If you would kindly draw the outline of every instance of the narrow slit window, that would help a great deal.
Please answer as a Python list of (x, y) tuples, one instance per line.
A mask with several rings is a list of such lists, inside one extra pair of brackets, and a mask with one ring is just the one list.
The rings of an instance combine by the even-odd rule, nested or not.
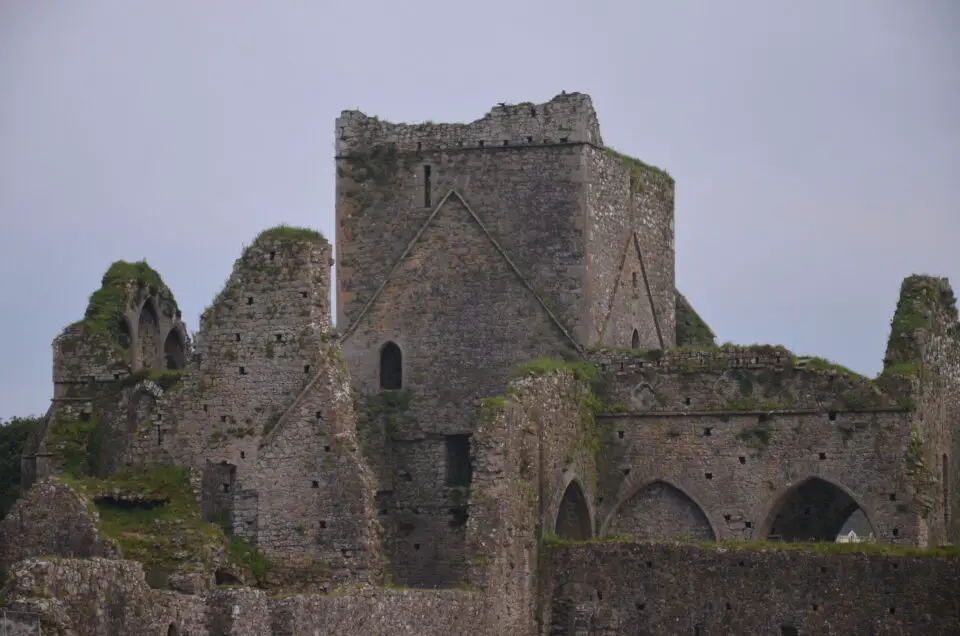
[(470, 459), (470, 435), (466, 434), (446, 435), (446, 477), (447, 485), (451, 487), (466, 487), (470, 485), (472, 480), (472, 467)]
[(432, 167), (429, 165), (423, 165), (424, 189), (424, 207), (431, 207), (431, 173)]

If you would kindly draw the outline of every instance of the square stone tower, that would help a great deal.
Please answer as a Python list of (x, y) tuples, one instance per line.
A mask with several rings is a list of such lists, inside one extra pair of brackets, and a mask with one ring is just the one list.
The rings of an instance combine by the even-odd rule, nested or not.
[(524, 361), (546, 357), (578, 358), (590, 345), (663, 348), (675, 345), (673, 181), (665, 172), (605, 148), (590, 96), (571, 92), (543, 104), (500, 105), (470, 124), (391, 124), (355, 111), (344, 111), (336, 123), (337, 179), (337, 323), (354, 385), (368, 415), (364, 444), (380, 479), (381, 513), (385, 521), (397, 581), (407, 585), (450, 584), (460, 577), (466, 498), (461, 490), (469, 487), (469, 437), (475, 423), (477, 399), (502, 393), (511, 370)]

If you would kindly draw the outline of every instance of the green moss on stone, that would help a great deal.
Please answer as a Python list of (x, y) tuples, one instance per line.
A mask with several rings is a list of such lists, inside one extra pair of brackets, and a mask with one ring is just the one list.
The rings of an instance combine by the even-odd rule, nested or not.
[(676, 328), (676, 340), (678, 347), (692, 346), (699, 347), (714, 347), (716, 343), (716, 335), (710, 327), (693, 308), (687, 298), (677, 291), (675, 296)]
[(99, 458), (102, 439), (102, 429), (99, 419), (92, 413), (87, 420), (78, 420), (62, 417), (56, 418), (48, 434), (47, 441), (47, 447), (61, 459), (63, 471), (67, 474), (77, 476), (95, 474), (99, 468)]
[(108, 341), (122, 349), (128, 348), (130, 344), (129, 335), (121, 328), (128, 303), (140, 296), (129, 296), (131, 287), (155, 292), (176, 311), (178, 310), (175, 298), (158, 273), (144, 260), (133, 263), (121, 260), (113, 263), (102, 278), (100, 288), (91, 294), (83, 320), (78, 323), (106, 337)]
[(156, 467), (151, 469), (124, 471), (107, 479), (73, 478), (68, 481), (94, 504), (99, 515), (98, 529), (102, 535), (115, 541), (124, 558), (141, 562), (152, 582), (163, 585), (173, 572), (194, 567), (211, 568), (225, 547), (229, 547), (229, 554), (234, 564), (252, 571), (257, 578), (263, 578), (267, 565), (266, 560), (252, 548), (242, 549), (237, 540), (228, 543), (220, 525), (202, 520), (196, 494), (191, 485), (189, 470), (178, 467)]
[(921, 275), (912, 275), (903, 280), (895, 312), (891, 322), (891, 329), (885, 359), (885, 369), (896, 367), (905, 368), (901, 365), (912, 365), (918, 369), (921, 365), (921, 354), (919, 332), (932, 329), (935, 312), (939, 309), (948, 320), (955, 323), (957, 319), (956, 297), (947, 279)]
[(328, 244), (327, 240), (318, 230), (310, 228), (293, 226), (282, 224), (262, 231), (255, 239), (254, 244), (264, 241), (295, 241), (313, 243), (319, 243)]
[(587, 383), (593, 391), (599, 395), (603, 392), (604, 382), (603, 376), (596, 366), (587, 362), (575, 362), (554, 358), (542, 358), (530, 361), (515, 368), (511, 375), (512, 379), (527, 377), (545, 376), (557, 372), (569, 372), (579, 379)]
[(671, 185), (675, 180), (664, 170), (635, 158), (617, 151), (607, 146), (603, 151), (607, 154), (618, 159), (630, 169), (631, 173), (631, 188), (636, 192), (644, 191), (643, 184), (647, 174), (660, 178), (665, 178)]

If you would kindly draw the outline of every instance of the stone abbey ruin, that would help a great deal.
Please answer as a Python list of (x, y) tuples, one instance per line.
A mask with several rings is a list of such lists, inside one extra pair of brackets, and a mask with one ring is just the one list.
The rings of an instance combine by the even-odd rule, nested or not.
[[(337, 330), (330, 321), (332, 247), (317, 231), (281, 226), (265, 231), (243, 250), (224, 288), (205, 311), (191, 340), (172, 292), (146, 263), (113, 263), (80, 319), (53, 341), (53, 400), (42, 427), (21, 457), (26, 492), (0, 523), (1, 613), (8, 629), (41, 623), (44, 635), (477, 635), (960, 634), (960, 506), (960, 328), (954, 295), (946, 279), (911, 275), (901, 286), (881, 375), (871, 380), (820, 358), (799, 357), (782, 347), (717, 345), (713, 333), (674, 286), (674, 181), (663, 171), (605, 148), (590, 97), (573, 92), (541, 104), (500, 105), (475, 123), (399, 125), (348, 110), (336, 121)], [(845, 545), (834, 540), (855, 513), (874, 535), (874, 542)]]

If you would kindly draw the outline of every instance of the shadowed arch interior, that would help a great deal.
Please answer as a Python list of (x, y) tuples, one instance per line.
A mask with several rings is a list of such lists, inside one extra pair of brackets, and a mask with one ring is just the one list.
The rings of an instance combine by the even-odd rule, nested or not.
[(715, 540), (716, 536), (707, 517), (699, 505), (680, 489), (664, 481), (656, 480), (641, 488), (620, 507), (610, 526), (608, 533), (629, 536), (638, 540), (649, 540), (671, 538), (682, 538), (705, 541)]
[(570, 482), (561, 500), (557, 516), (555, 532), (558, 536), (566, 539), (579, 540), (586, 540), (591, 538), (592, 534), (589, 509), (583, 490), (578, 482), (575, 480)]
[(631, 345), (632, 349), (638, 349), (640, 346), (640, 339), (638, 330), (634, 328), (632, 336)]
[(392, 342), (387, 342), (381, 350), (380, 355), (380, 388), (383, 390), (402, 390), (402, 354), (398, 345)]
[(836, 541), (842, 530), (845, 534), (852, 528), (860, 537), (873, 533), (873, 528), (855, 500), (841, 488), (823, 479), (815, 477), (801, 482), (780, 498), (772, 512), (774, 516), (766, 538), (770, 540), (781, 540), (791, 542), (814, 541)]
[(167, 631), (167, 636), (179, 636), (179, 632), (175, 625), (171, 623), (168, 628)]
[(170, 370), (179, 370), (185, 367), (186, 360), (184, 344), (180, 334), (177, 329), (171, 329), (166, 338), (164, 344), (165, 369)]
[(160, 367), (161, 336), (159, 324), (159, 318), (152, 300), (148, 299), (141, 308), (138, 322), (137, 337), (141, 355), (140, 360), (143, 367), (156, 369)]

